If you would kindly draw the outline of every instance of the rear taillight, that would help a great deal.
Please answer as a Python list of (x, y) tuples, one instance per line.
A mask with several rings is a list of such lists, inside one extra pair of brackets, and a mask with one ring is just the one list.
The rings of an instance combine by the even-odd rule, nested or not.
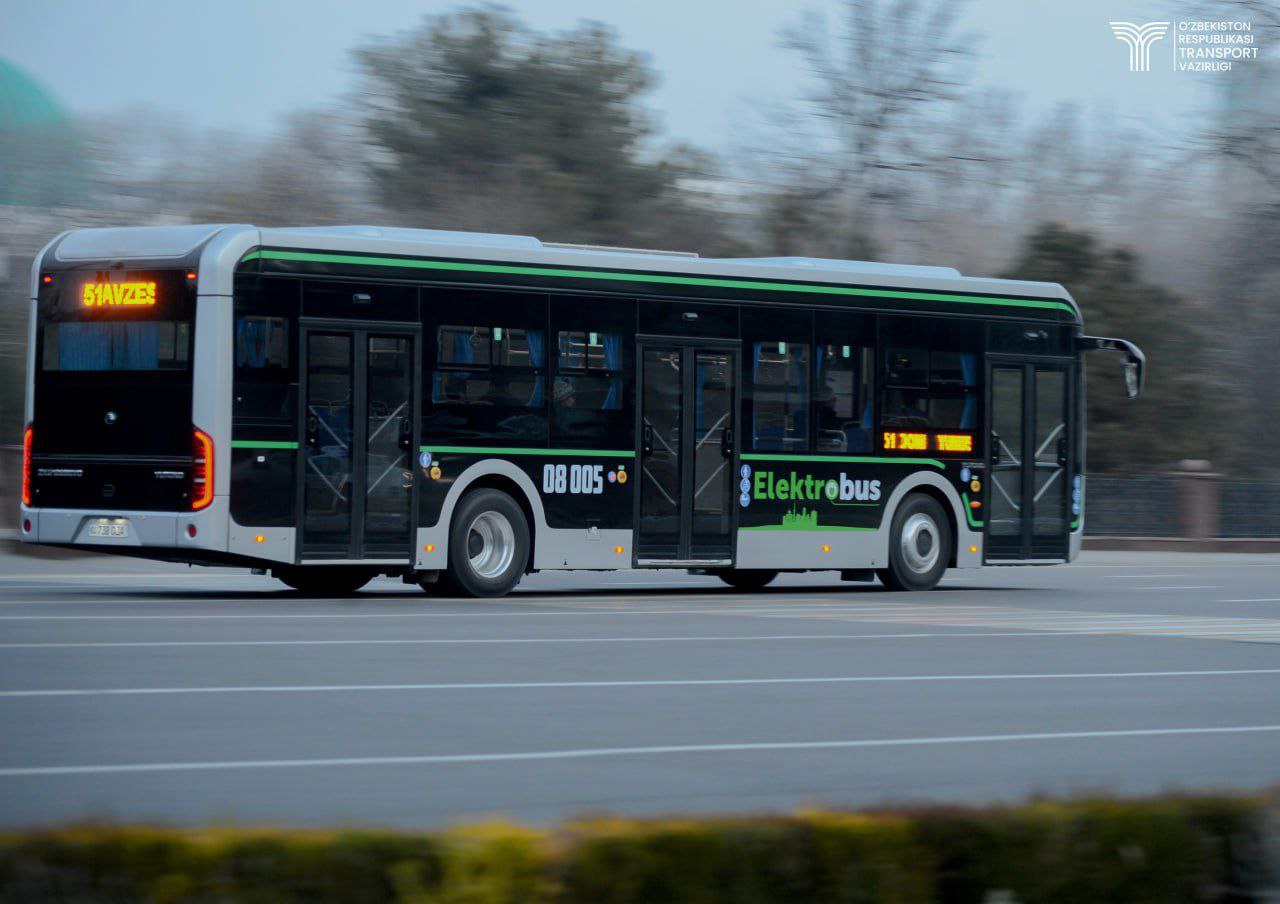
[(32, 501), (31, 492), (31, 465), (33, 434), (33, 428), (29, 425), (24, 431), (23, 448), (21, 495), (22, 504), (30, 506)]
[(212, 439), (200, 429), (193, 429), (192, 501), (191, 507), (193, 511), (205, 508), (213, 501), (214, 487), (214, 447)]

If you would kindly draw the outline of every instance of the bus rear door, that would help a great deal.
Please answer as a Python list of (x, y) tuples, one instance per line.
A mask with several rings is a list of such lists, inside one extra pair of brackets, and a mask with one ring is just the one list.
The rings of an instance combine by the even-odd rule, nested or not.
[(304, 391), (302, 395), (300, 464), (301, 536), (298, 559), (302, 562), (368, 561), (410, 563), (413, 556), (418, 401), (416, 388), (420, 382), (418, 335), (414, 327), (345, 328), (302, 322)]

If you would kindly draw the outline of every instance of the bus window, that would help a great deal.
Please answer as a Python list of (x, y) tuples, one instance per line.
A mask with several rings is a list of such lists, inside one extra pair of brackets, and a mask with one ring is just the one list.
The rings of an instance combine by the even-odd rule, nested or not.
[(438, 363), (443, 366), (453, 366), (472, 365), (480, 367), (488, 367), (491, 362), (491, 332), (489, 327), (471, 326), (443, 325), (438, 330)]
[(442, 325), (437, 329), (436, 367), (431, 377), (430, 410), (423, 431), (443, 439), (472, 438), (487, 434), (525, 441), (545, 441), (547, 435), (546, 402), (546, 335), (543, 330), (524, 327), (464, 325)]
[(816, 377), (814, 395), (816, 426), (816, 451), (858, 453), (870, 451), (872, 447), (872, 398), (870, 385), (872, 349), (848, 345), (817, 345), (815, 352)]
[(624, 346), (622, 334), (612, 332), (560, 330), (557, 337), (557, 373), (553, 387), (553, 441), (559, 444), (566, 439), (571, 442), (608, 443), (629, 431), (621, 422), (625, 381), (624, 372)]
[(186, 322), (160, 321), (92, 321), (49, 323), (43, 326), (42, 371), (127, 371), (186, 370), (190, 361), (190, 325)]
[(754, 449), (761, 451), (807, 452), (809, 347), (807, 343), (773, 341), (753, 343), (752, 386), (752, 432)]
[(284, 317), (240, 316), (236, 319), (235, 338), (235, 364), (237, 368), (264, 369), (268, 368), (275, 369), (289, 367), (288, 340), (288, 327)]
[(957, 430), (974, 431), (978, 429), (978, 402), (981, 329), (973, 324), (926, 322), (901, 318), (883, 318), (883, 388), (881, 394), (881, 426), (898, 430)]

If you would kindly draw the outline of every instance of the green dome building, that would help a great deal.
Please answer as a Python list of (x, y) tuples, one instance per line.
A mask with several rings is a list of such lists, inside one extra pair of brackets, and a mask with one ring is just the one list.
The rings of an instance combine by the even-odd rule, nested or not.
[(0, 59), (0, 205), (44, 208), (85, 205), (89, 190), (84, 140), (62, 108), (48, 91), (27, 74), (4, 59)]

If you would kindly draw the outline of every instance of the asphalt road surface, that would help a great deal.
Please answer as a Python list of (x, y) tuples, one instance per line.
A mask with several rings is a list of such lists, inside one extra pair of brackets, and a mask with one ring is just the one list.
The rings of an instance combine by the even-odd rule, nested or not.
[(1280, 781), (1280, 557), (1093, 553), (1073, 566), (952, 572), (937, 592), (901, 595), (823, 575), (788, 576), (764, 594), (738, 594), (705, 577), (643, 572), (535, 575), (504, 601), (434, 599), (386, 579), (352, 599), (304, 599), (263, 576), (96, 557), (63, 560), (0, 555), (0, 825), (27, 827), (81, 819), (428, 827), (500, 816), (541, 824), (593, 812), (644, 814), (785, 811), (808, 805), (859, 806), (908, 801), (1005, 801), (1036, 794), (1256, 788)]

